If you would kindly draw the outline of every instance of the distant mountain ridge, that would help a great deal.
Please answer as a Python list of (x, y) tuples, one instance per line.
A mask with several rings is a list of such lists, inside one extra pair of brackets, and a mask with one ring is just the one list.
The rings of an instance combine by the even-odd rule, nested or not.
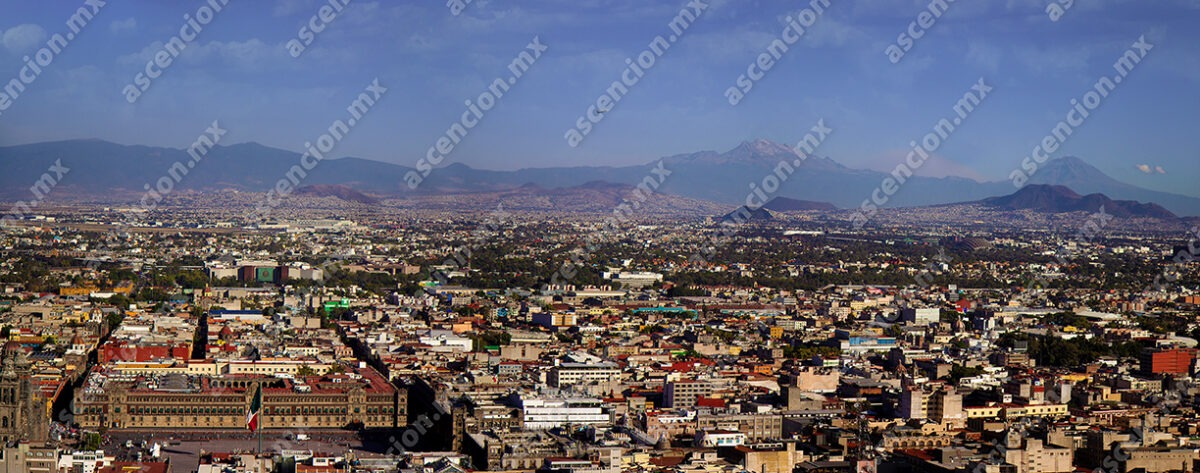
[[(656, 190), (656, 196), (667, 194), (719, 203), (740, 205), (746, 201), (750, 183), (759, 183), (769, 176), (781, 177), (779, 188), (768, 198), (827, 203), (845, 209), (858, 209), (891, 174), (847, 167), (827, 157), (812, 155), (803, 159), (788, 146), (766, 140), (746, 141), (726, 152), (706, 151), (664, 157), (660, 163), (670, 173)], [(176, 163), (190, 160), (185, 150), (142, 146), (128, 146), (97, 140), (73, 140), (0, 147), (0, 199), (29, 199), (31, 186), (57, 160), (71, 170), (53, 190), (50, 196), (95, 196), (106, 199), (137, 200), (147, 184), (154, 185)], [(531, 168), (509, 171), (480, 170), (457, 162), (434, 170), (415, 191), (407, 187), (404, 175), (413, 169), (404, 166), (354, 157), (324, 159), (295, 186), (341, 186), (373, 198), (450, 195), (513, 191), (531, 183), (543, 189), (571, 188), (593, 182), (636, 185), (654, 174), (658, 160), (646, 165)], [(252, 143), (216, 146), (176, 184), (174, 188), (202, 191), (234, 190), (264, 192), (275, 187), (300, 160), (300, 154)], [(1084, 194), (1102, 194), (1114, 200), (1153, 202), (1178, 215), (1200, 215), (1200, 198), (1150, 190), (1117, 181), (1079, 159), (1067, 157), (1047, 161), (1030, 180), (1030, 184), (1062, 185)], [(1014, 192), (1010, 180), (981, 182), (959, 177), (940, 178), (912, 176), (890, 198), (885, 207), (908, 207), (977, 201)]]
[(495, 191), (449, 194), (418, 194), (384, 201), (383, 204), (409, 208), (459, 210), (503, 209), (513, 211), (542, 211), (614, 214), (614, 210), (623, 204), (633, 201), (639, 202), (639, 211), (656, 214), (672, 213), (677, 214), (710, 215), (723, 210), (725, 206), (712, 202), (666, 194), (655, 194), (643, 200), (636, 197), (637, 187), (626, 184), (616, 184), (599, 181), (592, 181), (578, 186), (568, 187), (544, 188), (535, 184), (527, 184), (515, 189)]
[(769, 210), (781, 212), (798, 211), (833, 211), (840, 209), (836, 206), (827, 202), (817, 202), (800, 200), (783, 197), (777, 197), (766, 203), (763, 207)]
[[(759, 167), (774, 168), (782, 161), (794, 165), (796, 160), (801, 157), (791, 148), (782, 144), (763, 139), (744, 141), (736, 147), (726, 152), (704, 151), (687, 154), (681, 154), (663, 158), (666, 164), (675, 166), (686, 165), (746, 165)], [(801, 167), (812, 170), (837, 171), (846, 171), (851, 170), (827, 157), (811, 156), (803, 160)]]

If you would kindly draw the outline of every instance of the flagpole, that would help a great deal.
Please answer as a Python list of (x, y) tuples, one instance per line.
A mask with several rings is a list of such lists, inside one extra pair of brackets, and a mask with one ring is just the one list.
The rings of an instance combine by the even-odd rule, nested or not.
[[(258, 455), (261, 455), (262, 451), (262, 432), (265, 427), (265, 422), (259, 422), (258, 429)], [(256, 416), (262, 417), (261, 413), (263, 410), (261, 402), (262, 397), (262, 393), (261, 388), (262, 386), (261, 381), (258, 387), (258, 394), (260, 402), (259, 408), (259, 412)], [(265, 421), (265, 417), (263, 420)]]
[(263, 426), (262, 405), (262, 383), (260, 381), (254, 384), (254, 388), (247, 414), (247, 426), (251, 431), (252, 434), (257, 434), (258, 440), (258, 445), (256, 453), (256, 460), (262, 452), (262, 430)]

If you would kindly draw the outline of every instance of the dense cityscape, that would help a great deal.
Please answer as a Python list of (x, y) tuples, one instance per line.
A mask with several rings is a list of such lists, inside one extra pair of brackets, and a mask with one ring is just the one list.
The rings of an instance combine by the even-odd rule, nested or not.
[[(1191, 250), (1168, 238), (1113, 226), (1096, 238), (1016, 226), (953, 232), (884, 225), (862, 231), (811, 211), (775, 212), (771, 219), (738, 224), (680, 213), (603, 227), (600, 216), (551, 217), (539, 212), (412, 212), (367, 216), (358, 205), (329, 198), (299, 198), (290, 218), (251, 227), (222, 219), (222, 212), (188, 213), (196, 201), (130, 222), (107, 221), (102, 207), (62, 206), (8, 228), (3, 239), (4, 413), (5, 458), (24, 459), (26, 471), (38, 471), (37, 462), (58, 462), (49, 468), (115, 468), (130, 462), (169, 464), (176, 471), (348, 468), (363, 470), (717, 471), (853, 471), (861, 462), (917, 471), (1069, 472), (1117, 461), (1125, 471), (1188, 471), (1197, 458), (1194, 374), (1200, 266), (1172, 259)], [(256, 435), (246, 429), (253, 397), (261, 396)], [(1085, 222), (1088, 213), (1060, 215)]]
[(0, 473), (1189, 473), (1200, 471), (1200, 199), (1195, 123), (1200, 101), (1200, 5), (1197, 1), (753, 0), (229, 0), (0, 2)]

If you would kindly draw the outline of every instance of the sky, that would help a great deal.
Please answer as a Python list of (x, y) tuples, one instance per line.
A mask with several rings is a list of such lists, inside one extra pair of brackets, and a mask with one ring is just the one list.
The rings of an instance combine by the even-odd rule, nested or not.
[[(350, 0), (325, 23), (319, 18), (323, 0), (229, 0), (143, 91), (135, 82), (157, 53), (213, 0), (42, 1), (0, 0), (0, 80), (7, 86), (54, 36), (73, 33), (66, 23), (79, 8), (95, 14), (17, 96), (0, 101), (0, 146), (92, 137), (118, 143), (185, 148), (217, 120), (225, 131), (221, 144), (252, 142), (299, 152), (347, 114), (346, 107), (375, 80), (388, 90), (329, 153), (414, 166), (497, 78), (510, 78), (509, 64), (535, 40), (544, 50), (440, 164), (461, 163), (484, 169), (644, 164), (666, 155), (733, 148), (743, 141), (763, 138), (793, 145), (820, 120), (834, 130), (817, 152), (850, 167), (891, 170), (941, 118), (955, 118), (954, 104), (982, 78), (993, 90), (945, 139), (919, 174), (1005, 180), (1101, 78), (1116, 76), (1113, 64), (1143, 37), (1142, 58), (1050, 157), (1076, 155), (1116, 178), (1145, 187), (1199, 197), (1200, 119), (1200, 0), (956, 0), (916, 25), (930, 0), (829, 0), (818, 14), (810, 2), (741, 0), (668, 1), (647, 0), (467, 0), (380, 1)], [(599, 120), (576, 147), (565, 135), (654, 40), (676, 35), (620, 99), (591, 115)], [(804, 31), (734, 106), (727, 93), (776, 39), (796, 36), (783, 30), (793, 23)], [(695, 18), (677, 34), (668, 24), (683, 10)], [(892, 46), (911, 45), (899, 58), (886, 52)], [(142, 93), (131, 104), (127, 88), (133, 85)], [(309, 43), (296, 58), (293, 53), (302, 39)], [(307, 38), (303, 27), (324, 27)]]

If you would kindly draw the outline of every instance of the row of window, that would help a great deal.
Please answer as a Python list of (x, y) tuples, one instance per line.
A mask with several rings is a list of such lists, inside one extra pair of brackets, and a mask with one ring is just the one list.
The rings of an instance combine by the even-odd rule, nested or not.
[[(183, 414), (227, 415), (244, 414), (246, 409), (244, 406), (222, 406), (210, 407), (182, 406), (180, 407), (129, 407), (129, 413), (134, 415)], [(264, 414), (346, 414), (349, 410), (345, 407), (323, 407), (306, 406), (302, 407), (264, 407)], [(389, 415), (396, 410), (392, 407), (367, 407), (366, 412), (372, 414), (384, 413)], [(88, 406), (80, 409), (79, 414), (103, 414), (103, 406)], [(354, 407), (352, 412), (358, 414), (363, 411), (358, 407)], [(114, 407), (114, 413), (121, 413), (120, 407)]]
[[(231, 407), (198, 407), (187, 406), (183, 407), (131, 407), (128, 413), (137, 415), (144, 414), (164, 414), (168, 415), (177, 414), (231, 415), (244, 413), (246, 408), (241, 406)], [(320, 407), (305, 406), (301, 407), (264, 407), (264, 413), (268, 415), (273, 414), (300, 414), (304, 415), (315, 414), (346, 414), (349, 410), (345, 407)], [(367, 412), (372, 414), (381, 413), (391, 413), (395, 410), (391, 407), (368, 407)], [(85, 408), (85, 413), (100, 413), (100, 407)], [(357, 414), (361, 412), (360, 407), (354, 407), (353, 412)], [(120, 413), (120, 408), (115, 408), (114, 413)]]
[[(189, 407), (132, 407), (128, 410), (130, 414), (206, 414), (225, 415), (240, 414), (245, 412), (245, 409), (240, 407)], [(113, 408), (116, 413), (120, 412), (119, 408)]]
[[(146, 426), (147, 424), (156, 425), (162, 423), (172, 424), (173, 423), (183, 423), (190, 422), (193, 425), (199, 425), (202, 419), (198, 417), (191, 417), (189, 421), (187, 417), (180, 416), (176, 418), (170, 417), (145, 417), (140, 416), (132, 418), (132, 424), (137, 425)], [(320, 423), (331, 423), (346, 422), (345, 418), (339, 418), (332, 416), (328, 416), (320, 417), (314, 416), (303, 419), (307, 422)], [(379, 416), (369, 416), (365, 418), (365, 423), (372, 424), (382, 422), (386, 423), (391, 421), (390, 418)], [(267, 418), (272, 424), (278, 422), (294, 422), (297, 418), (287, 418), (280, 416), (271, 416)], [(211, 423), (212, 419), (205, 419), (206, 423)]]
[[(169, 401), (175, 403), (183, 404), (188, 403), (217, 403), (224, 402), (228, 403), (232, 402), (235, 403), (244, 401), (244, 397), (240, 396), (215, 396), (195, 397), (172, 397)], [(152, 397), (137, 396), (125, 398), (125, 401), (131, 403), (149, 403), (162, 402), (165, 400), (160, 397)]]

